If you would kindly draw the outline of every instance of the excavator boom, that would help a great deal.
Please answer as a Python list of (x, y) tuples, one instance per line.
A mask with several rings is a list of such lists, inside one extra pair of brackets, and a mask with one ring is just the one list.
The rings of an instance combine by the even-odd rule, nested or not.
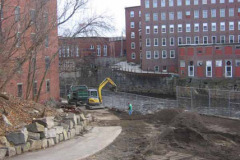
[(100, 103), (102, 103), (102, 92), (101, 92), (103, 87), (108, 83), (109, 83), (115, 88), (118, 86), (111, 80), (113, 79), (107, 78), (99, 85), (98, 89), (99, 99)]

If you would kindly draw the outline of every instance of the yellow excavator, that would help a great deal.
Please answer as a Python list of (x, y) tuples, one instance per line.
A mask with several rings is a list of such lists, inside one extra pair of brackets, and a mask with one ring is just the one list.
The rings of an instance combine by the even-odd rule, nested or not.
[(103, 101), (102, 96), (102, 90), (104, 86), (105, 88), (105, 85), (109, 83), (113, 86), (112, 89), (113, 91), (117, 91), (116, 90), (117, 85), (111, 80), (113, 79), (107, 78), (103, 80), (99, 86), (98, 89), (90, 89), (88, 90), (89, 94), (89, 96), (87, 106), (88, 109), (93, 109), (104, 108), (104, 106), (102, 104)]

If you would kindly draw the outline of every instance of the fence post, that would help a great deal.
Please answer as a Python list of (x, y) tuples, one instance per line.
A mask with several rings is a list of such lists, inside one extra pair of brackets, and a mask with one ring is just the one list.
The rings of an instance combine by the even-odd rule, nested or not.
[(209, 114), (209, 113), (211, 106), (211, 90), (209, 88), (209, 105), (207, 113)]

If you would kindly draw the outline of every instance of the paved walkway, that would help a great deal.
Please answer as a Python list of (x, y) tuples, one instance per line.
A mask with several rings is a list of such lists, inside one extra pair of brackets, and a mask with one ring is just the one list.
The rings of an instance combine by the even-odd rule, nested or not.
[(35, 152), (31, 152), (18, 156), (8, 159), (9, 160), (80, 160), (96, 153), (100, 151), (106, 147), (114, 141), (122, 131), (122, 128), (117, 126), (118, 127), (95, 127), (88, 133), (82, 137), (77, 137), (74, 139), (64, 142), (61, 143), (51, 148), (45, 149), (47, 150), (42, 150)]

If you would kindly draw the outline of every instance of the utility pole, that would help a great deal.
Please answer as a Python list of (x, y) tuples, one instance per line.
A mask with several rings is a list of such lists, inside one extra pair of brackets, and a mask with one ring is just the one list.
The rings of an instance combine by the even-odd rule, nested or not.
[(121, 50), (120, 57), (124, 56), (123, 55), (123, 33), (122, 31), (121, 42)]

